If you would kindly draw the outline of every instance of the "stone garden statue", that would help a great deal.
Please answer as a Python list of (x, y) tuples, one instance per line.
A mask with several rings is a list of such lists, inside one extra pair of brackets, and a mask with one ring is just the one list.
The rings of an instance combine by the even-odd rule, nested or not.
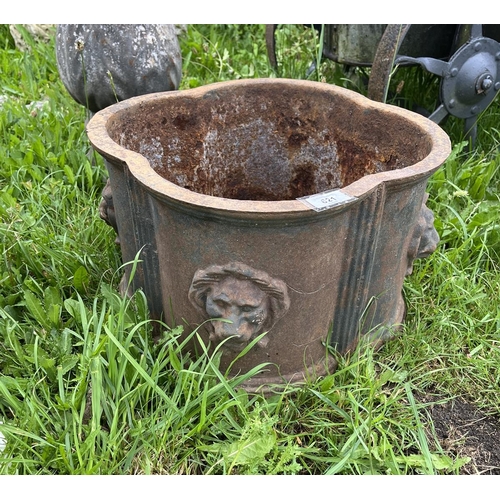
[(151, 93), (178, 89), (182, 72), (182, 57), (174, 24), (103, 24), (58, 24), (56, 34), (56, 52), (58, 69), (64, 85), (74, 99), (94, 113), (116, 102), (140, 95)]
[[(56, 53), (58, 70), (63, 83), (70, 95), (93, 114), (119, 101), (140, 95), (178, 89), (182, 73), (182, 55), (174, 24), (58, 24), (56, 31)], [(113, 213), (113, 202), (111, 188), (108, 181), (103, 191), (103, 197), (100, 207), (100, 216), (118, 232)]]

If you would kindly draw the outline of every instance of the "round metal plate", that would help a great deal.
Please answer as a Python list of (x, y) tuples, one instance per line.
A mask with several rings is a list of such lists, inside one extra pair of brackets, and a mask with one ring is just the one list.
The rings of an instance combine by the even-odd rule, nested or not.
[(500, 88), (500, 44), (494, 40), (487, 38), (478, 38), (460, 48), (448, 63), (449, 72), (443, 77), (441, 89), (441, 99), (449, 114), (464, 119), (477, 115), (487, 108), (494, 98)]

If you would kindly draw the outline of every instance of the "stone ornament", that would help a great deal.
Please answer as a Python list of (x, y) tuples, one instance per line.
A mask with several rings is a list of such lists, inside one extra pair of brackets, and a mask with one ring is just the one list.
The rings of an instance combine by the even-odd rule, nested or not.
[[(74, 100), (85, 107), (93, 114), (115, 103), (135, 96), (178, 89), (182, 74), (182, 56), (177, 35), (178, 30), (174, 24), (58, 24), (56, 31), (56, 53), (59, 75), (65, 87)], [(117, 235), (115, 243), (120, 244), (114, 209), (112, 190), (108, 179), (102, 195), (99, 211), (101, 218), (114, 229)]]
[[(283, 281), (269, 276), (266, 272), (254, 269), (242, 263), (234, 262), (225, 265), (212, 265), (205, 269), (196, 271), (193, 278), (189, 292), (189, 298), (194, 307), (205, 317), (211, 319), (221, 319), (226, 321), (212, 321), (209, 340), (218, 343), (224, 341), (223, 348), (235, 352), (240, 352), (254, 339), (262, 333), (271, 330), (272, 326), (289, 310), (290, 302), (287, 290), (287, 286)], [(266, 347), (269, 341), (269, 337), (265, 336), (256, 343), (260, 347)]]
[(170, 24), (58, 24), (56, 34), (56, 51), (58, 70), (64, 85), (74, 99), (94, 113), (112, 104), (135, 96), (178, 89), (182, 72), (182, 57), (175, 26)]

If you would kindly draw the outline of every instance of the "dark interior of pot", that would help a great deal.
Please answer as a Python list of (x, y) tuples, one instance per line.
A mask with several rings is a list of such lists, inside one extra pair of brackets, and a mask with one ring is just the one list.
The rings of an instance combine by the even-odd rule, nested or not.
[(159, 96), (116, 113), (107, 123), (108, 133), (115, 142), (128, 149), (143, 154), (158, 174), (181, 187), (206, 195), (243, 200), (288, 200), (346, 186), (368, 174), (404, 168), (420, 161), (429, 154), (432, 144), (430, 136), (411, 120), (398, 114), (366, 106), (358, 99), (350, 99), (323, 86), (314, 90), (297, 85), (268, 85), (262, 83), (258, 85), (228, 86), (208, 91), (202, 97), (185, 92)]

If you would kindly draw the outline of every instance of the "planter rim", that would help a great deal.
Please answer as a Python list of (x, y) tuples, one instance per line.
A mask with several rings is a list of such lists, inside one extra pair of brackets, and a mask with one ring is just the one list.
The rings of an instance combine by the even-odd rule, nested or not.
[(115, 142), (108, 134), (107, 125), (111, 117), (125, 110), (152, 102), (173, 99), (181, 95), (198, 99), (208, 92), (230, 87), (259, 86), (300, 86), (305, 92), (309, 89), (336, 93), (368, 109), (380, 110), (387, 114), (397, 115), (410, 121), (431, 139), (431, 149), (428, 155), (420, 161), (412, 165), (398, 169), (366, 175), (354, 182), (340, 189), (353, 199), (324, 211), (329, 213), (344, 210), (368, 196), (371, 192), (382, 185), (401, 186), (419, 182), (424, 177), (428, 177), (442, 165), (451, 152), (451, 143), (448, 136), (441, 127), (427, 118), (408, 110), (395, 106), (373, 101), (353, 91), (327, 83), (280, 78), (257, 78), (212, 83), (192, 89), (153, 93), (130, 98), (112, 105), (96, 113), (87, 124), (86, 129), (88, 137), (93, 147), (107, 160), (127, 166), (132, 174), (149, 192), (165, 201), (193, 209), (202, 207), (206, 210), (234, 214), (240, 216), (255, 216), (260, 217), (276, 215), (309, 216), (317, 213), (300, 200), (259, 201), (231, 199), (197, 193), (177, 185), (159, 175), (150, 165), (146, 157), (139, 153), (129, 150)]

